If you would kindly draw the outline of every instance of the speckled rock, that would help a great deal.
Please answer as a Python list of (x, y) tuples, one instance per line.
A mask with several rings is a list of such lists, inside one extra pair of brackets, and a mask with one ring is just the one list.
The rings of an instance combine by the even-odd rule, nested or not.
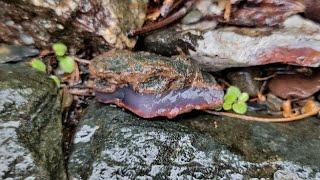
[(39, 50), (36, 49), (31, 47), (24, 46), (8, 45), (4, 44), (0, 44), (0, 64), (2, 63), (15, 62), (27, 59), (28, 57), (32, 57), (37, 55), (39, 54)]
[(226, 26), (220, 27), (214, 30), (200, 31), (193, 30), (183, 31), (178, 25), (174, 28), (162, 30), (151, 34), (145, 38), (145, 49), (150, 51), (167, 55), (173, 55), (177, 53), (177, 47), (183, 50), (206, 71), (216, 71), (233, 67), (244, 67), (276, 63), (288, 64), (312, 67), (320, 67), (320, 35), (319, 37), (320, 25), (297, 15), (289, 18), (278, 28), (247, 28), (231, 26)]
[(0, 41), (11, 43), (29, 45), (34, 44), (38, 47), (49, 47), (54, 42), (59, 40), (65, 42), (71, 47), (77, 47), (77, 49), (88, 47), (99, 47), (103, 46), (107, 47), (127, 48), (132, 48), (135, 44), (135, 39), (131, 39), (127, 38), (126, 33), (130, 30), (142, 26), (145, 18), (147, 5), (148, 0), (87, 0), (83, 1), (77, 0), (24, 0), (12, 1), (0, 0), (1, 9), (0, 14)]
[(261, 70), (256, 68), (244, 68), (246, 69), (241, 69), (236, 71), (232, 71), (227, 73), (227, 78), (232, 85), (239, 87), (242, 92), (246, 92), (251, 96), (257, 96), (257, 95), (262, 84), (261, 81), (258, 81), (254, 79), (262, 76)]
[[(116, 107), (93, 103), (80, 123), (74, 139), (73, 151), (68, 164), (68, 171), (70, 179), (215, 179), (237, 179), (260, 178), (288, 179), (293, 178), (309, 179), (320, 178), (319, 161), (318, 153), (319, 149), (319, 124), (313, 120), (300, 122), (309, 125), (310, 133), (307, 137), (302, 135), (306, 129), (301, 130), (294, 125), (282, 124), (284, 125), (274, 124), (249, 123), (226, 119), (226, 123), (219, 118), (215, 116), (190, 114), (185, 116), (181, 116), (174, 121), (161, 120), (149, 121), (141, 119)], [(295, 127), (294, 131), (288, 131)]]
[(23, 65), (8, 65), (2, 64), (0, 67), (0, 155), (0, 179), (66, 179), (63, 162), (62, 147), (62, 128), (60, 112), (59, 98), (57, 90), (54, 83), (48, 78), (41, 73), (37, 72)]

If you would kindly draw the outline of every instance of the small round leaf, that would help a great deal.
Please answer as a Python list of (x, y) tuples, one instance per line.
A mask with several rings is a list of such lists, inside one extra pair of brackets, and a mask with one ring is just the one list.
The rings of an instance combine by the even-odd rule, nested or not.
[(46, 66), (40, 59), (36, 58), (30, 61), (32, 62), (30, 63), (33, 68), (37, 70), (42, 72), (46, 72)]
[(64, 56), (67, 50), (67, 46), (65, 44), (58, 42), (60, 43), (54, 43), (52, 47), (54, 51), (57, 56)]
[(247, 104), (244, 102), (238, 102), (232, 105), (232, 107), (233, 111), (237, 113), (238, 114), (245, 114), (247, 111)]
[(58, 88), (60, 87), (60, 80), (57, 76), (53, 75), (51, 75), (50, 78), (53, 79), (53, 80)]
[(244, 92), (245, 93), (240, 93), (242, 94), (238, 97), (238, 101), (241, 102), (245, 102), (249, 100), (249, 94)]
[(239, 97), (241, 94), (241, 92), (239, 88), (235, 86), (230, 86), (227, 90), (227, 94), (226, 92), (227, 96), (229, 94), (235, 95), (233, 96)]
[(237, 99), (237, 96), (233, 94), (229, 94), (231, 93), (227, 94), (224, 96), (224, 102), (226, 102), (230, 104), (234, 103)]
[(75, 62), (73, 58), (69, 56), (65, 56), (63, 57), (58, 57), (59, 65), (59, 66), (64, 72), (69, 73), (73, 72), (74, 68)]
[(228, 103), (224, 103), (223, 105), (223, 109), (227, 111), (232, 109), (232, 104)]

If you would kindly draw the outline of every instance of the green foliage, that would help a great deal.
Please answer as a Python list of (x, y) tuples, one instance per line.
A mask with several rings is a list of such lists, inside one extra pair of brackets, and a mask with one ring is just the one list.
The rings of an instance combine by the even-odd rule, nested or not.
[(33, 68), (37, 70), (42, 72), (46, 72), (46, 65), (40, 60), (42, 59), (36, 58), (34, 59), (32, 59), (30, 63)]
[(227, 89), (227, 93), (225, 94), (231, 94), (236, 96), (236, 97), (240, 96), (241, 92), (239, 88), (235, 86), (231, 86)]
[(249, 99), (249, 97), (248, 93), (243, 92), (242, 94), (239, 88), (234, 86), (230, 86), (227, 90), (226, 95), (225, 93), (224, 100), (223, 109), (227, 111), (231, 110), (231, 109), (235, 112), (239, 114), (245, 114), (247, 111), (247, 106), (246, 101), (250, 100)]
[(65, 55), (67, 51), (67, 46), (64, 44), (60, 42), (52, 44), (52, 47), (57, 57), (58, 62), (59, 60), (59, 65), (60, 69), (67, 73), (72, 73), (74, 69), (75, 62), (73, 58)]
[(240, 93), (242, 94), (238, 97), (238, 101), (241, 102), (245, 102), (249, 100), (249, 94), (244, 92), (245, 93)]
[(58, 88), (60, 87), (60, 80), (57, 76), (53, 75), (51, 75), (50, 78), (54, 81)]
[(229, 110), (233, 109), (232, 108), (232, 103), (225, 103), (224, 101), (223, 105), (223, 109), (228, 111)]
[(73, 58), (69, 56), (65, 56), (61, 57), (58, 57), (59, 64), (60, 70), (61, 68), (64, 72), (69, 73), (73, 72), (74, 68), (75, 62)]
[(244, 102), (237, 102), (233, 104), (232, 107), (233, 111), (239, 114), (245, 114), (247, 111), (247, 104)]
[(54, 43), (52, 46), (52, 47), (54, 51), (57, 56), (64, 56), (67, 51), (67, 46), (65, 44), (58, 42), (59, 43)]

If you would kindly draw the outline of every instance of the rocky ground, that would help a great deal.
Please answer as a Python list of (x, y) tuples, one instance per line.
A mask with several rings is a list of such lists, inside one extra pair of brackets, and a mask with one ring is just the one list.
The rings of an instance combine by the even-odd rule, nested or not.
[(0, 103), (1, 163), (1, 179), (8, 179), (12, 178), (19, 179), (79, 179), (147, 179), (156, 178), (209, 179), (216, 178), (229, 179), (264, 178), (287, 179), (315, 179), (320, 178), (319, 161), (320, 136), (319, 131), (320, 124), (318, 119), (312, 118), (289, 124), (275, 124), (252, 122), (214, 116), (196, 112), (180, 116), (172, 120), (163, 119), (151, 120), (142, 119), (129, 112), (111, 105), (105, 105), (93, 100), (78, 124), (69, 153), (63, 152), (64, 148), (63, 130), (60, 103), (61, 98), (56, 87), (51, 79), (29, 67), (22, 63), (15, 64), (0, 64)]
[[(240, 28), (223, 26), (215, 29), (222, 20), (218, 19), (200, 32), (194, 30), (203, 27), (192, 23), (203, 6), (197, 4), (190, 15), (180, 23), (149, 34), (139, 39), (136, 49), (158, 54), (117, 51), (96, 56), (102, 52), (112, 48), (133, 48), (137, 39), (125, 36), (128, 31), (142, 26), (147, 13), (147, 1), (140, 0), (130, 1), (81, 1), (74, 0), (52, 1), (0, 1), (0, 6), (5, 7), (0, 14), (0, 50), (0, 179), (194, 179), (320, 179), (320, 121), (316, 116), (289, 123), (264, 123), (212, 115), (201, 111), (194, 111), (182, 114), (193, 109), (222, 105), (223, 91), (221, 84), (228, 82), (255, 97), (264, 83), (253, 79), (269, 71), (295, 73), (276, 76), (268, 82), (269, 93), (265, 104), (249, 103), (248, 115), (271, 115), (270, 110), (280, 111), (282, 102), (288, 96), (306, 98), (312, 96), (315, 101), (320, 101), (319, 90), (320, 28), (317, 17), (309, 7), (294, 3), (280, 11), (287, 12), (285, 18), (278, 14), (275, 21), (249, 21), (230, 18), (230, 24), (258, 22), (271, 23), (283, 23), (281, 27)], [(31, 68), (28, 62), (32, 57), (43, 56), (43, 49), (47, 50), (55, 40), (67, 41), (72, 55), (93, 59), (90, 65), (79, 65), (82, 85), (87, 83), (88, 74), (94, 72), (94, 89), (98, 98), (66, 95), (63, 87), (59, 89), (49, 75)], [(151, 107), (151, 117), (160, 115), (172, 118), (160, 117), (146, 119), (139, 117), (145, 115), (138, 110), (147, 110), (157, 99), (159, 106), (170, 109), (173, 103), (166, 106), (160, 103), (173, 97), (177, 93), (194, 92), (202, 92), (204, 97), (208, 97), (208, 90), (212, 92), (213, 102), (204, 102), (196, 98), (182, 97), (174, 102), (180, 105), (190, 101), (194, 103), (191, 107), (169, 112), (161, 110), (157, 115)], [(123, 82), (133, 89), (123, 88), (111, 94), (104, 90), (115, 88), (109, 84), (120, 86)], [(158, 96), (136, 96), (135, 92), (147, 93), (156, 92)], [(45, 63), (53, 70), (55, 65), (47, 58)], [(132, 99), (148, 105), (143, 107), (132, 103)], [(301, 72), (306, 74), (314, 72), (311, 78), (301, 77)], [(160, 94), (172, 89), (172, 97)], [(119, 106), (101, 103), (100, 102), (112, 101)], [(185, 56), (189, 56), (192, 61), (185, 60)], [(133, 68), (135, 72), (128, 71), (128, 67)], [(169, 57), (178, 54), (182, 57)], [(242, 11), (236, 10), (240, 17)], [(152, 67), (158, 67), (156, 73)], [(100, 83), (105, 79), (109, 83)], [(112, 62), (108, 66), (104, 62)], [(297, 88), (297, 84), (305, 84)], [(306, 13), (301, 16), (296, 13)]]

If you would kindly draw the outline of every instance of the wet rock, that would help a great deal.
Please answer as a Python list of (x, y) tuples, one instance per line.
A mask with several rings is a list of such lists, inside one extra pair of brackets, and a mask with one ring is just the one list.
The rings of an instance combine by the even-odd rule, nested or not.
[(295, 177), (305, 179), (320, 178), (318, 152), (320, 141), (317, 121), (313, 120), (300, 122), (295, 124), (276, 124), (250, 123), (236, 120), (224, 119), (207, 115), (195, 115), (181, 116), (175, 121), (160, 120), (156, 121), (146, 121), (114, 107), (93, 103), (80, 123), (74, 139), (73, 151), (68, 164), (69, 178), (86, 179), (110, 179), (114, 178), (141, 179), (193, 179), (212, 179), (216, 178), (235, 179), (264, 178), (285, 178)]
[(194, 49), (195, 45), (196, 47), (197, 40), (201, 38), (199, 35), (188, 32), (182, 33), (174, 28), (166, 28), (168, 29), (164, 30), (157, 31), (145, 37), (143, 46), (145, 50), (159, 54), (167, 56), (170, 56), (179, 54), (179, 49), (183, 50), (184, 52), (188, 52), (189, 49)]
[(305, 7), (306, 5), (305, 15), (306, 17), (315, 21), (319, 23), (320, 23), (320, 14), (319, 16), (320, 8), (320, 2), (317, 0), (305, 0)]
[(259, 91), (261, 85), (261, 81), (258, 81), (253, 78), (257, 78), (261, 76), (261, 71), (260, 71), (257, 69), (244, 69), (242, 70), (236, 71), (232, 71), (227, 74), (227, 77), (231, 84), (235, 86), (239, 87), (242, 92), (246, 92), (251, 96), (257, 96), (257, 94)]
[(284, 0), (280, 1), (276, 0), (253, 0), (245, 1), (240, 3), (241, 0), (231, 1), (230, 15), (226, 15), (224, 10), (227, 8), (227, 1), (198, 0), (194, 5), (193, 9), (199, 12), (198, 14), (191, 16), (193, 11), (186, 16), (182, 21), (184, 24), (186, 19), (192, 19), (191, 22), (195, 23), (195, 20), (213, 19), (218, 21), (223, 24), (243, 26), (248, 27), (252, 27), (275, 26), (280, 24), (292, 15), (304, 12), (306, 9), (306, 0), (299, 1), (293, 0)]
[(37, 1), (29, 0), (7, 1), (1, 0), (0, 5), (3, 9), (0, 13), (0, 41), (11, 43), (27, 45), (33, 44), (40, 48), (50, 47), (53, 42), (62, 41), (69, 45), (69, 47), (75, 47), (78, 49), (86, 47), (99, 47), (101, 46), (123, 48), (132, 48), (135, 43), (135, 39), (128, 39), (126, 34), (129, 30), (140, 27), (144, 22), (147, 5), (147, 0), (135, 0), (131, 1), (127, 0), (122, 1), (114, 0), (88, 0), (84, 1), (74, 0), (63, 0), (57, 1), (45, 0)]
[(35, 56), (39, 54), (39, 52), (37, 49), (29, 47), (12, 45), (0, 44), (0, 63), (15, 62), (23, 60), (29, 57), (31, 57)]
[(314, 74), (309, 77), (301, 74), (287, 75), (279, 75), (274, 78), (269, 82), (268, 86), (270, 91), (275, 95), (279, 97), (284, 99), (295, 98), (301, 98), (303, 99), (309, 97), (313, 95), (320, 90), (320, 71), (316, 70)]
[(283, 100), (282, 100), (273, 94), (269, 93), (268, 95), (267, 93), (266, 100), (266, 104), (269, 110), (276, 112), (280, 112), (282, 108), (283, 102)]
[[(145, 39), (146, 49), (155, 52), (166, 54), (175, 54), (173, 50), (166, 51), (174, 45), (183, 49), (188, 48), (185, 52), (189, 54), (193, 60), (199, 63), (203, 70), (214, 71), (232, 67), (244, 67), (251, 66), (274, 63), (292, 64), (301, 66), (318, 67), (320, 64), (320, 38), (319, 34), (320, 30), (320, 26), (310, 21), (304, 19), (299, 16), (294, 16), (284, 21), (284, 27), (279, 29), (255, 28), (222, 27), (215, 30), (210, 30), (199, 34), (193, 33), (192, 36), (190, 32), (186, 33), (178, 29), (172, 30), (156, 32)], [(173, 35), (175, 38), (170, 39)]]
[(133, 52), (121, 50), (114, 50), (101, 55), (93, 59), (89, 67), (90, 73), (94, 81), (94, 85), (93, 89), (97, 98), (100, 102), (117, 104), (118, 106), (126, 108), (144, 118), (150, 118), (160, 116), (164, 116), (172, 118), (182, 113), (189, 112), (194, 109), (213, 109), (221, 106), (223, 97), (223, 89), (219, 86), (211, 75), (202, 73), (197, 65), (187, 58), (177, 56), (170, 58), (146, 52)]
[(194, 10), (190, 12), (182, 19), (181, 23), (182, 22), (184, 24), (190, 24), (195, 23), (199, 21), (201, 19), (202, 15), (198, 10)]
[(66, 179), (64, 168), (62, 149), (62, 130), (59, 100), (58, 93), (54, 83), (48, 78), (41, 73), (37, 72), (23, 65), (16, 64), (12, 65), (1, 64), (0, 67), (0, 137), (0, 179)]
[(276, 0), (251, 0), (242, 6), (243, 7), (233, 8), (231, 15), (230, 20), (228, 24), (244, 26), (258, 27), (267, 26), (273, 26), (281, 24), (285, 20), (292, 15), (299, 13), (304, 12), (305, 8), (305, 4), (304, 1), (288, 0), (284, 0), (280, 1)]

